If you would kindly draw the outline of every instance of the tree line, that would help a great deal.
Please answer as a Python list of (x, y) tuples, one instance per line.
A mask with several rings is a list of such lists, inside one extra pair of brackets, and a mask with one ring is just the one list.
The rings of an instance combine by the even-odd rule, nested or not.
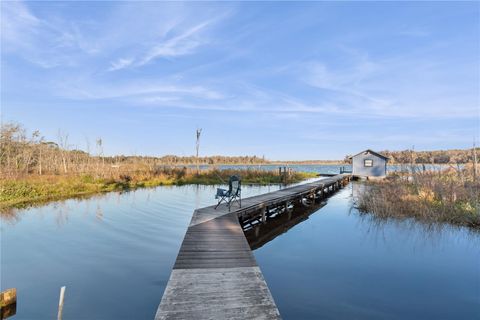
[[(254, 165), (267, 164), (275, 164), (280, 162), (267, 160), (263, 157), (253, 156), (213, 156), (203, 157), (185, 156), (168, 155), (160, 157), (146, 156), (105, 156), (103, 150), (103, 139), (96, 139), (92, 147), (88, 141), (86, 151), (72, 147), (68, 139), (68, 134), (59, 132), (56, 141), (47, 141), (38, 130), (29, 135), (21, 124), (7, 123), (0, 127), (0, 174), (10, 176), (22, 174), (66, 174), (93, 173), (100, 176), (104, 176), (127, 171), (154, 171), (160, 166), (196, 165), (194, 164), (207, 165), (230, 164), (250, 164)], [(380, 153), (390, 157), (390, 164), (430, 163), (435, 164), (458, 163), (472, 163), (474, 155), (472, 149), (459, 150), (417, 151), (412, 150), (394, 151), (385, 150)], [(317, 161), (304, 161), (300, 162), (313, 164)], [(343, 161), (348, 163), (348, 155)]]
[[(389, 159), (388, 164), (413, 164), (411, 163), (419, 164), (461, 164), (472, 163), (474, 158), (474, 153), (479, 154), (480, 148), (470, 149), (455, 149), (445, 150), (423, 151), (417, 151), (410, 149), (399, 151), (392, 151), (386, 150), (379, 152), (379, 153), (388, 157)], [(344, 160), (346, 162), (350, 162), (349, 155), (347, 155)]]
[(0, 128), (0, 175), (39, 174), (66, 174), (93, 173), (97, 175), (108, 175), (122, 171), (154, 171), (159, 166), (194, 165), (198, 163), (202, 165), (231, 164), (264, 164), (269, 163), (264, 157), (252, 156), (215, 156), (203, 157), (185, 156), (166, 155), (161, 157), (143, 156), (105, 156), (103, 150), (103, 139), (96, 139), (93, 148), (87, 140), (87, 151), (77, 149), (70, 146), (68, 134), (59, 132), (56, 141), (47, 141), (38, 130), (29, 135), (21, 124), (7, 123)]
[(389, 151), (387, 150), (380, 152), (384, 155), (390, 158), (389, 163), (394, 164), (406, 164), (410, 163), (425, 164), (458, 164), (473, 163), (474, 151), (478, 152), (480, 148), (476, 148), (476, 150), (472, 149), (456, 149), (446, 150), (424, 151), (407, 150), (399, 151)]

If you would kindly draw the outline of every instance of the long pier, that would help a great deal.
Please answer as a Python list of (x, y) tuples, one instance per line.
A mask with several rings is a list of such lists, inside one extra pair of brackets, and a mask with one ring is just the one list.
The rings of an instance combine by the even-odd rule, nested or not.
[(341, 174), (329, 178), (243, 199), (241, 209), (236, 203), (229, 211), (225, 204), (215, 209), (211, 206), (195, 210), (183, 241), (166, 288), (155, 316), (155, 320), (166, 319), (282, 319), (244, 234), (242, 225), (253, 227), (259, 223), (265, 223), (268, 218), (281, 214), (298, 205), (308, 203), (325, 197), (347, 184), (351, 175)]

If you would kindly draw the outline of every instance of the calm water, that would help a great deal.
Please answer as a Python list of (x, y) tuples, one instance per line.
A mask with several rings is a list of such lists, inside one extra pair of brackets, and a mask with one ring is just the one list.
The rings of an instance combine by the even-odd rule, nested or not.
[[(138, 190), (122, 194), (113, 193), (84, 200), (72, 200), (17, 212), (15, 217), (1, 218), (1, 290), (11, 287), (17, 287), (17, 314), (11, 319), (56, 319), (60, 287), (66, 285), (64, 319), (153, 319), (167, 282), (194, 208), (214, 204), (215, 186), (172, 186)], [(279, 186), (243, 187), (244, 197), (277, 190)]]
[[(270, 171), (276, 171), (279, 167), (283, 167), (285, 166), (291, 168), (295, 171), (300, 172), (313, 172), (327, 174), (338, 174), (342, 167), (348, 170), (352, 169), (351, 165), (344, 164), (338, 165), (289, 165), (270, 164), (266, 165), (220, 165), (216, 166), (202, 165), (199, 168), (203, 170), (215, 167), (221, 170), (228, 169), (250, 169)], [(415, 170), (442, 170), (449, 167), (449, 165), (437, 164), (432, 165), (427, 163), (426, 165), (415, 165)], [(405, 171), (403, 172), (411, 171), (412, 167), (409, 165), (388, 165), (387, 168), (388, 171)], [(195, 168), (194, 164), (186, 167)], [(461, 164), (460, 167), (464, 167)]]
[(360, 216), (355, 209), (351, 209), (352, 195), (356, 189), (350, 185), (326, 201), (326, 205), (312, 214), (308, 218), (254, 251), (256, 257), (282, 315), (286, 319), (480, 319), (480, 235), (456, 228), (444, 228), (440, 230), (429, 230), (424, 226), (411, 222), (397, 222), (379, 223), (369, 216)]
[[(480, 315), (480, 237), (458, 229), (450, 229), (429, 233), (412, 223), (391, 223), (380, 225), (351, 209), (352, 187), (335, 194), (322, 209), (310, 209), (308, 218), (254, 251), (256, 257), (284, 319), (403, 319), (407, 318), (428, 319), (478, 319)], [(1, 219), (1, 288), (16, 287), (18, 291), (17, 314), (11, 319), (55, 319), (60, 286), (67, 285), (63, 319), (152, 319), (161, 298), (177, 253), (194, 208), (214, 203), (215, 186), (181, 186), (139, 190), (122, 194), (115, 193), (83, 200), (73, 200), (20, 211), (15, 216)], [(279, 186), (244, 187), (244, 196), (277, 190)]]

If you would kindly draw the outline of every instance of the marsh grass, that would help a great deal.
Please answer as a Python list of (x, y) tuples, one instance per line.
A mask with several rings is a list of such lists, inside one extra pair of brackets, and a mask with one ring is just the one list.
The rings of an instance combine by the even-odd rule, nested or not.
[[(38, 175), (32, 174), (15, 176), (10, 178), (6, 177), (0, 180), (0, 210), (4, 211), (10, 208), (19, 208), (40, 203), (113, 191), (124, 191), (139, 188), (167, 185), (201, 184), (206, 185), (225, 184), (231, 175), (241, 175), (243, 184), (276, 184), (284, 182), (278, 172), (251, 169), (247, 170), (220, 170), (216, 169), (202, 170), (198, 173), (193, 169), (164, 167), (151, 170), (123, 171), (106, 175), (99, 176), (91, 174), (49, 175)], [(317, 176), (312, 173), (295, 172), (288, 178), (287, 183), (299, 182), (305, 179)]]
[(383, 181), (367, 182), (366, 188), (359, 194), (356, 203), (362, 213), (372, 213), (379, 218), (397, 218), (402, 219), (413, 218), (429, 223), (446, 223), (480, 229), (480, 220), (479, 201), (480, 183), (475, 178), (472, 166), (467, 165), (462, 168), (451, 166), (448, 170), (430, 171), (413, 171), (409, 173), (396, 173), (391, 175)]

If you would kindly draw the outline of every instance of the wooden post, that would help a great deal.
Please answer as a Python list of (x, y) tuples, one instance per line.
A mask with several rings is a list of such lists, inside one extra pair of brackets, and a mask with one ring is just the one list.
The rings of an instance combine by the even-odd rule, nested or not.
[(202, 129), (201, 128), (197, 128), (196, 133), (196, 164), (197, 174), (199, 174), (199, 154), (200, 138)]
[(266, 213), (268, 209), (269, 208), (265, 208), (262, 213), (262, 223), (266, 223)]
[(60, 291), (59, 306), (58, 311), (57, 320), (61, 320), (62, 318), (63, 307), (64, 303), (64, 298), (66, 286), (62, 286)]
[(15, 315), (16, 313), (16, 302), (3, 307), (1, 307), (0, 310), (0, 319), (6, 319)]
[(11, 288), (5, 290), (0, 293), (0, 307), (3, 308), (11, 304), (16, 303), (16, 288)]

